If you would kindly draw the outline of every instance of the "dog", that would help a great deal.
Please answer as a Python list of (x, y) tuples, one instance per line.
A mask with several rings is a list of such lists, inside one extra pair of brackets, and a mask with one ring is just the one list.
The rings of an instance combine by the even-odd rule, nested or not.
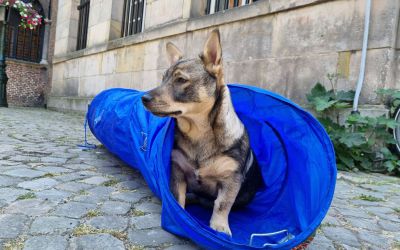
[(165, 117), (173, 117), (176, 121), (174, 148), (171, 155), (171, 169), (170, 188), (172, 193), (180, 205), (184, 208), (188, 200), (202, 204), (207, 207), (211, 204), (213, 211), (210, 221), (210, 227), (217, 231), (232, 235), (228, 221), (228, 217), (231, 209), (243, 207), (251, 201), (259, 188), (263, 183), (261, 173), (249, 144), (249, 136), (243, 124), (236, 114), (231, 99), (229, 90), (224, 81), (222, 58), (222, 52), (219, 29), (211, 32), (199, 57), (194, 59), (184, 59), (181, 51), (170, 41), (166, 46), (170, 67), (163, 75), (161, 85), (141, 96), (144, 107), (156, 116)]

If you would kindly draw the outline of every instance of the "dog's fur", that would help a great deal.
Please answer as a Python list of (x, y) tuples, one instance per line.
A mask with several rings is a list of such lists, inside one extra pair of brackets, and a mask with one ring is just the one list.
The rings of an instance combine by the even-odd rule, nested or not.
[(214, 29), (206, 42), (203, 51), (198, 59), (183, 59), (182, 54), (176, 46), (171, 43), (167, 43), (167, 52), (171, 66), (165, 73), (163, 77), (162, 85), (150, 91), (141, 98), (145, 107), (154, 114), (160, 116), (170, 116), (176, 118), (175, 144), (171, 158), (172, 163), (170, 188), (180, 205), (184, 208), (187, 201), (187, 192), (191, 193), (191, 197), (203, 204), (214, 203), (210, 225), (213, 229), (231, 235), (231, 231), (228, 223), (228, 216), (232, 207), (238, 207), (243, 206), (251, 200), (262, 182), (261, 173), (254, 159), (250, 168), (247, 159), (251, 152), (247, 131), (235, 112), (232, 104), (229, 90), (224, 81), (222, 62), (222, 52), (219, 31)]

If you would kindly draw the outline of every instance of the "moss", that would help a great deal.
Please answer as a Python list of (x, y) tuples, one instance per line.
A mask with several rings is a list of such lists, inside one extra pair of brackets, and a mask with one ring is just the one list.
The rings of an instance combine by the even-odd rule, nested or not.
[(100, 216), (102, 213), (98, 210), (90, 210), (86, 215), (86, 217), (90, 218)]
[(321, 226), (324, 227), (337, 227), (337, 225), (330, 223), (322, 223)]
[(130, 215), (134, 216), (136, 217), (145, 215), (145, 212), (141, 211), (142, 210), (133, 209), (130, 211)]
[(75, 228), (74, 227), (73, 233), (72, 231), (73, 236), (80, 236), (84, 235), (93, 234), (97, 233), (97, 229), (92, 227), (85, 224), (82, 224)]
[(88, 195), (89, 193), (88, 192), (84, 190), (80, 190), (78, 193), (78, 195)]
[(42, 177), (51, 177), (49, 178), (54, 177), (58, 175), (51, 173), (47, 173)]
[(6, 250), (22, 250), (24, 246), (24, 239), (19, 237), (19, 238), (14, 239), (9, 241), (5, 243), (4, 242), (3, 249)]
[(128, 250), (144, 250), (145, 248), (143, 246), (129, 245), (128, 248)]
[(361, 194), (361, 195), (354, 198), (355, 199), (368, 201), (375, 202), (379, 202), (384, 201), (383, 199), (376, 197), (375, 197), (371, 195), (367, 195)]
[(127, 238), (127, 234), (128, 233), (119, 231), (107, 229), (98, 229), (85, 224), (81, 224), (81, 225), (75, 228), (72, 233), (74, 237), (75, 236), (81, 236), (90, 234), (94, 234), (105, 233), (110, 234), (115, 237), (123, 241), (125, 241)]
[(21, 200), (32, 199), (36, 198), (36, 197), (35, 193), (31, 192), (18, 196), (17, 200)]
[(109, 187), (112, 186), (116, 186), (114, 185), (118, 184), (118, 180), (114, 179), (110, 179), (112, 180), (109, 180), (103, 183), (103, 186)]

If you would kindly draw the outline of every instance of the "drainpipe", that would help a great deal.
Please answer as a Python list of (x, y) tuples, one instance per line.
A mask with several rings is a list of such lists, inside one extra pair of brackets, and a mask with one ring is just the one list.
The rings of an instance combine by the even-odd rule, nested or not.
[(364, 81), (365, 72), (366, 58), (368, 43), (369, 28), (371, 11), (371, 0), (366, 0), (364, 29), (363, 44), (362, 51), (361, 62), (358, 80), (356, 88), (355, 97), (354, 95), (353, 109), (352, 113), (359, 113), (358, 108), (359, 96), (360, 98), (361, 91)]

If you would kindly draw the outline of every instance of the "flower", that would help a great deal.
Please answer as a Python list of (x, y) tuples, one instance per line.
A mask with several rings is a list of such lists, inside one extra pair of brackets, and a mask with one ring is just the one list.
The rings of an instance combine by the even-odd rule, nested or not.
[(25, 28), (33, 29), (42, 24), (42, 18), (43, 18), (33, 7), (31, 3), (26, 3), (20, 0), (0, 0), (0, 5), (9, 6), (16, 9), (19, 13), (21, 17), (21, 21), (20, 26), (21, 26)]

